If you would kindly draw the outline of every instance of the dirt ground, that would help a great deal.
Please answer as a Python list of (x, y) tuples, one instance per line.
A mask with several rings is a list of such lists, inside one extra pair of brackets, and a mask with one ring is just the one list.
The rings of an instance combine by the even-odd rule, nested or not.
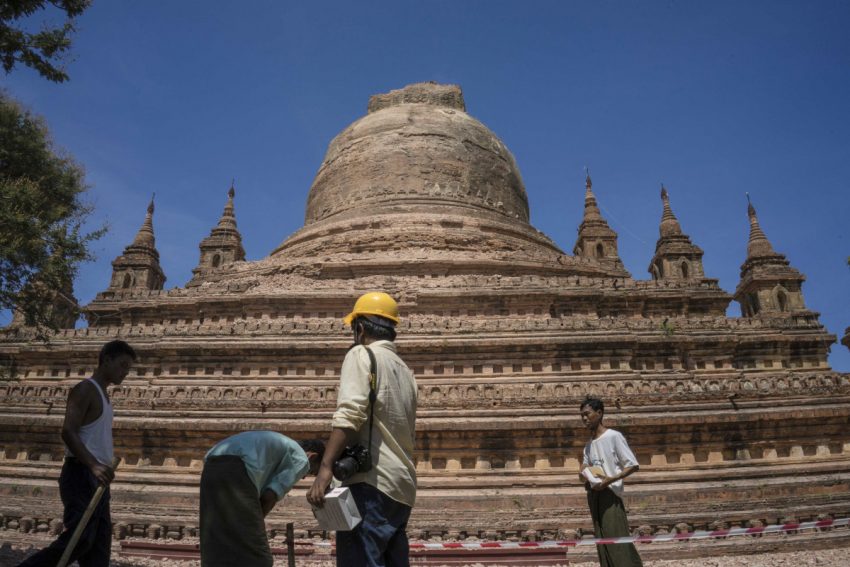
[[(704, 558), (684, 559), (644, 560), (645, 567), (807, 567), (811, 566), (826, 567), (848, 567), (850, 563), (850, 549), (846, 548), (780, 553), (767, 553), (758, 555), (738, 556), (723, 556)], [(180, 561), (119, 558), (114, 553), (111, 565), (115, 567), (199, 567), (199, 561)], [(0, 548), (0, 567), (12, 567), (36, 550), (33, 547), (4, 543)], [(329, 567), (334, 564), (329, 561), (319, 561), (299, 559), (296, 564), (300, 567)], [(599, 564), (595, 562), (571, 562), (570, 567), (594, 567)], [(286, 559), (275, 561), (275, 567), (285, 567)], [(474, 563), (469, 566), (484, 567), (485, 563)]]

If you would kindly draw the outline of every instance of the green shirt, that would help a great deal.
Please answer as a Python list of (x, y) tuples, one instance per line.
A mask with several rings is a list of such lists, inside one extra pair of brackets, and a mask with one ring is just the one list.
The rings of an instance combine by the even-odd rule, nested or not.
[(310, 466), (307, 455), (297, 442), (281, 434), (270, 431), (247, 431), (227, 438), (215, 445), (205, 456), (205, 460), (212, 456), (239, 456), (244, 463), (247, 473), (256, 487), (260, 496), (266, 488), (272, 490), (279, 500), (302, 478), (309, 472)]

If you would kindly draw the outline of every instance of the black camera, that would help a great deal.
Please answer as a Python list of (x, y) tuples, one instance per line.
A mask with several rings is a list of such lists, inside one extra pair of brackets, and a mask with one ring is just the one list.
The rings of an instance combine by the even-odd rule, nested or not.
[(340, 481), (345, 481), (356, 473), (368, 472), (372, 467), (369, 450), (360, 444), (345, 447), (339, 459), (334, 462), (332, 470), (334, 477)]

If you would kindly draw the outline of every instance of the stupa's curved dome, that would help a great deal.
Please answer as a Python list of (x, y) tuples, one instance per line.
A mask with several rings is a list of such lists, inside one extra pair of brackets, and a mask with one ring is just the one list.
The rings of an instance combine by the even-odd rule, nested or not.
[(373, 273), (377, 271), (403, 271), (432, 270), (445, 265), (445, 271), (472, 270), (505, 274), (506, 266), (532, 265), (549, 270), (601, 273), (611, 271), (596, 264), (579, 263), (565, 254), (552, 240), (529, 224), (528, 200), (519, 170), (511, 153), (494, 133), (466, 112), (460, 87), (420, 82), (389, 93), (371, 97), (367, 115), (345, 128), (331, 143), (309, 192), (304, 227), (285, 240), (271, 255), (272, 263), (291, 261), (300, 266), (342, 264), (352, 273)]
[(498, 137), (480, 122), (466, 113), (461, 89), (457, 86), (422, 83), (371, 98), (367, 115), (343, 130), (331, 143), (310, 190), (306, 211), (305, 226), (331, 218), (373, 216), (380, 213), (398, 211), (453, 212), (468, 215), (497, 215), (525, 222), (529, 220), (528, 201), (520, 174), (512, 155)]

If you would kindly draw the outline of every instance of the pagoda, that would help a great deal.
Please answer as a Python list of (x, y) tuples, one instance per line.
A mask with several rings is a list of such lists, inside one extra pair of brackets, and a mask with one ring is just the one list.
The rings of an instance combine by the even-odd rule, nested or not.
[[(68, 388), (93, 372), (101, 344), (118, 337), (134, 345), (141, 358), (125, 382), (114, 390), (116, 455), (122, 458), (112, 497), (115, 537), (179, 538), (197, 533), (199, 476), (205, 452), (219, 439), (245, 429), (272, 429), (296, 438), (328, 436), (342, 360), (352, 338), (341, 320), (361, 292), (384, 289), (400, 303), (399, 352), (415, 373), (420, 390), (415, 457), (420, 487), (409, 530), (415, 538), (549, 539), (584, 534), (590, 527), (584, 490), (576, 478), (586, 434), (577, 415), (580, 401), (589, 393), (605, 398), (607, 424), (624, 432), (640, 461), (641, 473), (629, 479), (627, 500), (634, 529), (646, 534), (850, 515), (850, 379), (828, 367), (827, 354), (835, 339), (803, 303), (802, 274), (771, 246), (750, 206), (751, 235), (740, 283), (733, 296), (703, 273), (703, 251), (684, 232), (663, 188), (659, 238), (654, 252), (647, 250), (651, 279), (634, 279), (624, 268), (617, 251), (617, 236), (602, 216), (589, 174), (585, 181), (584, 213), (572, 256), (531, 224), (528, 198), (516, 161), (501, 139), (468, 112), (459, 86), (422, 83), (371, 97), (367, 113), (333, 138), (306, 197), (305, 225), (260, 260), (246, 260), (235, 218), (232, 187), (220, 222), (200, 244), (200, 261), (187, 285), (166, 290), (154, 239), (152, 203), (138, 237), (113, 264), (113, 278), (84, 310), (89, 325), (59, 331), (45, 345), (20, 325), (0, 331), (0, 360), (8, 374), (0, 384), (0, 521), (4, 530), (54, 531), (62, 510), (55, 481), (64, 456), (59, 434)], [(267, 520), (272, 531), (292, 520), (301, 536), (320, 533), (304, 497), (309, 478)], [(740, 318), (726, 315), (733, 298), (743, 306)]]

